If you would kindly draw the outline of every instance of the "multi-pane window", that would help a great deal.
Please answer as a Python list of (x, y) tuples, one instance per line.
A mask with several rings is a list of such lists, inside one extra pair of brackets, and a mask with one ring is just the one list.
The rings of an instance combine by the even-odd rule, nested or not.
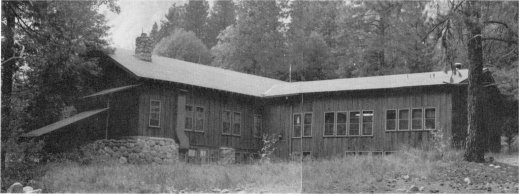
[(334, 112), (329, 112), (325, 113), (325, 122), (324, 135), (326, 136), (330, 136), (334, 135), (334, 130), (335, 116)]
[(360, 112), (358, 111), (352, 111), (351, 113), (350, 111), (349, 118), (350, 123), (349, 126), (350, 126), (349, 131), (349, 135), (353, 136), (356, 135), (360, 135)]
[(195, 130), (200, 131), (204, 131), (204, 130), (205, 112), (203, 107), (196, 107), (195, 121)]
[(301, 137), (302, 126), (301, 115), (302, 114), (294, 114), (293, 117), (293, 137)]
[(387, 110), (386, 113), (386, 130), (391, 131), (397, 130), (396, 129), (396, 110)]
[(254, 122), (253, 120), (254, 127), (253, 136), (257, 138), (261, 138), (262, 136), (262, 119), (260, 115), (254, 115)]
[(436, 127), (435, 128), (436, 119), (435, 108), (426, 108), (425, 111), (425, 129), (435, 129)]
[(373, 115), (374, 115), (373, 111), (362, 111), (362, 135), (372, 135), (373, 133)]
[(185, 107), (185, 130), (193, 130), (193, 106), (187, 105)]
[(336, 113), (332, 112), (329, 112), (325, 113), (325, 123), (324, 136), (343, 136), (347, 135), (347, 112), (338, 112)]
[(410, 129), (414, 130), (418, 130), (422, 129), (422, 121), (423, 117), (422, 113), (422, 109), (412, 109), (412, 115), (411, 113), (412, 119), (411, 124), (412, 128)]
[(409, 130), (409, 110), (407, 109), (401, 109), (403, 110), (399, 110), (398, 119), (399, 117), (399, 130)]
[(149, 123), (149, 126), (152, 127), (160, 127), (160, 121), (161, 105), (161, 101), (157, 100), (151, 100), (150, 103)]
[(311, 130), (312, 122), (312, 113), (306, 113), (304, 114), (304, 118), (303, 135), (305, 137), (310, 137), (312, 134)]
[(231, 134), (231, 112), (229, 111), (223, 111), (222, 122), (222, 134)]
[(347, 113), (345, 112), (337, 112), (337, 118), (336, 131), (336, 135), (341, 136), (347, 135)]
[(241, 113), (237, 112), (234, 112), (233, 117), (233, 123), (232, 134), (235, 135), (241, 135)]

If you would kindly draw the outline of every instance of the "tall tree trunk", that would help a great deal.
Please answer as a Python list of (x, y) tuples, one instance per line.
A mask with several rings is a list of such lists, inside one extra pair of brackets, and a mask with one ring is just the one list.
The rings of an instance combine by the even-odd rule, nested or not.
[(466, 4), (465, 14), (467, 14), (464, 20), (465, 25), (468, 31), (467, 37), (468, 41), (467, 46), (468, 50), (469, 68), (469, 78), (467, 107), (468, 111), (468, 136), (466, 140), (466, 150), (464, 156), (464, 160), (472, 162), (484, 162), (485, 133), (484, 130), (482, 103), (482, 95), (483, 57), (482, 42), (481, 31), (482, 27), (480, 19), (480, 2), (474, 1), (468, 1)]
[[(7, 141), (9, 133), (9, 124), (11, 108), (10, 107), (10, 99), (12, 91), (13, 77), (15, 69), (16, 62), (13, 60), (5, 61), (15, 56), (14, 55), (14, 39), (15, 17), (11, 7), (16, 2), (12, 1), (3, 1), (2, 4), (2, 10), (3, 14), (2, 19), (6, 18), (5, 19), (6, 23), (6, 29), (2, 30), (5, 34), (2, 35), (5, 37), (2, 47), (1, 53), (5, 63), (2, 64), (1, 73), (2, 77), (1, 92), (1, 112), (2, 116), (1, 129), (1, 140), (3, 144)], [(5, 169), (5, 159), (6, 153), (3, 148), (1, 151), (1, 169)]]

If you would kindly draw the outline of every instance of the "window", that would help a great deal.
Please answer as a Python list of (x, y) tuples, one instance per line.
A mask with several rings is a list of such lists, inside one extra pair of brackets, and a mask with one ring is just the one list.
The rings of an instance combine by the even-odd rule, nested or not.
[(374, 115), (373, 111), (362, 111), (362, 124), (363, 122), (362, 129), (362, 135), (373, 135), (373, 115)]
[(262, 119), (260, 115), (254, 115), (254, 121), (253, 136), (257, 138), (261, 138), (262, 136)]
[(195, 121), (195, 130), (200, 131), (204, 131), (204, 130), (205, 112), (203, 107), (196, 107)]
[(387, 110), (386, 113), (386, 130), (391, 131), (397, 130), (396, 129), (396, 110)]
[(324, 132), (324, 136), (330, 136), (334, 135), (334, 131), (335, 115), (333, 112), (329, 112), (325, 113), (325, 123)]
[(161, 105), (161, 101), (157, 100), (151, 100), (150, 103), (149, 123), (149, 126), (152, 127), (160, 127), (160, 121)]
[(187, 105), (185, 107), (185, 130), (193, 130), (193, 106)]
[(222, 134), (231, 134), (231, 112), (229, 111), (223, 111), (222, 126)]
[(233, 126), (232, 131), (233, 135), (241, 135), (241, 113), (238, 112), (234, 112), (233, 117)]
[(346, 126), (347, 118), (347, 113), (345, 112), (338, 112), (337, 115), (337, 122), (336, 126), (337, 132), (336, 130), (336, 135), (340, 136), (344, 136), (347, 135), (347, 124)]
[(425, 111), (425, 129), (435, 129), (435, 119), (436, 115), (435, 112), (435, 108), (426, 108)]
[(350, 117), (350, 124), (349, 135), (355, 136), (353, 135), (359, 135), (360, 133), (360, 112), (358, 111), (353, 111), (349, 113)]
[(408, 130), (409, 128), (409, 110), (407, 109), (403, 109), (405, 110), (399, 110), (399, 130)]
[(293, 117), (293, 137), (301, 137), (302, 125), (301, 118), (301, 114), (294, 114)]
[(423, 117), (422, 113), (422, 109), (412, 109), (412, 115), (411, 113), (412, 118), (411, 125), (412, 125), (411, 129), (415, 130), (419, 130), (422, 129), (422, 121)]
[(304, 114), (304, 118), (303, 135), (305, 137), (311, 137), (312, 133), (311, 131), (312, 121), (312, 113), (306, 113)]

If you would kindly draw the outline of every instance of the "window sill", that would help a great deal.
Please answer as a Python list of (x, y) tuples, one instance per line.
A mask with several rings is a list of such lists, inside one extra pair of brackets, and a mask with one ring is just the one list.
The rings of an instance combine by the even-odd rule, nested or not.
[(205, 131), (195, 130), (185, 130), (183, 131), (188, 132), (201, 133), (205, 133)]
[(385, 132), (391, 132), (389, 133), (394, 132), (427, 132), (437, 130), (435, 129), (415, 129), (413, 130), (385, 130)]
[(158, 126), (148, 126), (148, 128), (156, 129), (160, 129), (162, 127)]
[(224, 136), (230, 136), (237, 137), (241, 137), (241, 135), (229, 134), (221, 134)]

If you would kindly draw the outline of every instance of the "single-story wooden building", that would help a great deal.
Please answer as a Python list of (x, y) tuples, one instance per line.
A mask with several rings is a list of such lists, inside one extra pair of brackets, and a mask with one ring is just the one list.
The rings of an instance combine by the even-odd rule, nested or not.
[[(95, 121), (104, 123), (105, 138), (114, 138), (129, 136), (148, 136), (174, 138), (182, 148), (196, 151), (198, 155), (205, 156), (222, 147), (231, 147), (242, 153), (254, 153), (262, 147), (261, 138), (264, 133), (279, 136), (276, 155), (285, 159), (292, 155), (311, 155), (317, 157), (325, 157), (345, 154), (370, 152), (379, 153), (396, 151), (401, 145), (420, 146), (429, 143), (432, 137), (431, 131), (440, 130), (453, 145), (462, 145), (466, 135), (466, 96), (468, 71), (462, 68), (456, 71), (420, 73), (300, 82), (287, 82), (174, 59), (151, 55), (151, 49), (146, 47), (148, 39), (144, 33), (137, 41), (137, 51), (118, 49), (112, 54), (100, 56), (100, 63), (105, 76), (99, 82), (105, 85), (104, 90), (83, 98), (82, 101), (101, 101), (107, 103), (93, 111), (91, 106), (77, 106), (79, 111), (89, 111), (69, 118), (61, 123), (50, 125), (26, 134), (26, 136), (38, 136), (52, 131), (74, 122), (103, 112), (103, 118)], [(493, 126), (491, 117), (487, 117), (488, 128)], [(488, 111), (495, 107), (489, 99)]]

